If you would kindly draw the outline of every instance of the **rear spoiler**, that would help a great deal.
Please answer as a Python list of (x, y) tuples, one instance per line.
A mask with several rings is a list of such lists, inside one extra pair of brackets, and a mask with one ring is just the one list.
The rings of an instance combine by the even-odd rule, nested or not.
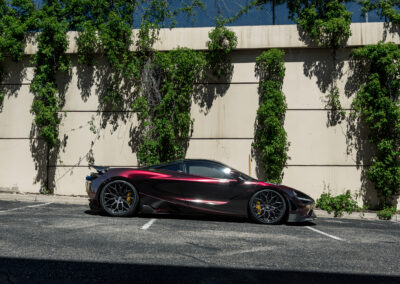
[(99, 174), (103, 174), (107, 172), (109, 168), (110, 167), (104, 166), (92, 166)]

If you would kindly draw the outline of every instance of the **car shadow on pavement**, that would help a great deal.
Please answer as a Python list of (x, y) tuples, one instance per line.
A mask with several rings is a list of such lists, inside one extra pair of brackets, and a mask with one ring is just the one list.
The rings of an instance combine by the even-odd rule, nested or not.
[(282, 283), (361, 283), (399, 283), (400, 277), (395, 276), (342, 273), (282, 270), (274, 269), (253, 269), (210, 267), (197, 267), (166, 265), (132, 264), (126, 263), (107, 263), (87, 261), (65, 261), (41, 259), (13, 258), (0, 257), (0, 283), (98, 283), (102, 282), (117, 283), (213, 283), (267, 283), (271, 282)]
[[(160, 219), (183, 220), (207, 221), (218, 222), (241, 223), (246, 223), (260, 225), (264, 224), (259, 224), (247, 218), (234, 217), (230, 216), (208, 215), (202, 215), (174, 214), (170, 213), (162, 214), (145, 214), (141, 213), (133, 216), (132, 218), (136, 217), (139, 218), (153, 218)], [(298, 226), (315, 226), (316, 224), (312, 222), (306, 222), (288, 223), (284, 222), (277, 225)], [(86, 210), (85, 214), (91, 215), (95, 215), (113, 218), (103, 211), (101, 210)]]

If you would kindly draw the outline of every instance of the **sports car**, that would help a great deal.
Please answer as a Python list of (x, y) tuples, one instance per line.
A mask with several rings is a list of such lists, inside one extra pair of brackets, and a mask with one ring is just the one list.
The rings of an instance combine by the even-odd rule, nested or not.
[(162, 213), (207, 214), (233, 216), (249, 218), (259, 223), (268, 224), (275, 224), (283, 222), (298, 222), (314, 220), (316, 216), (313, 211), (314, 200), (303, 192), (286, 186), (256, 180), (230, 167), (216, 161), (195, 159), (187, 159), (141, 168), (125, 168), (93, 167), (97, 170), (86, 177), (86, 188), (89, 198), (90, 209), (100, 209), (112, 216), (129, 216), (136, 213), (145, 213), (158, 214)]

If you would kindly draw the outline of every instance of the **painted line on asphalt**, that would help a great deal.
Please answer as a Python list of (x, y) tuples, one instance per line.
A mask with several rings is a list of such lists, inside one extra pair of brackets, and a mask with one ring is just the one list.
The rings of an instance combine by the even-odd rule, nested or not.
[(151, 220), (144, 224), (141, 228), (142, 230), (146, 230), (157, 220), (155, 219), (151, 219)]
[(332, 235), (329, 234), (316, 229), (308, 226), (305, 227), (311, 230), (321, 234), (329, 237), (333, 239), (341, 241), (345, 241), (345, 240), (339, 237)]
[(0, 211), (0, 213), (5, 213), (13, 211), (21, 210), (27, 208), (31, 208), (44, 206), (52, 204), (54, 202), (50, 202), (48, 203), (33, 205), (32, 205), (21, 207), (5, 210)]

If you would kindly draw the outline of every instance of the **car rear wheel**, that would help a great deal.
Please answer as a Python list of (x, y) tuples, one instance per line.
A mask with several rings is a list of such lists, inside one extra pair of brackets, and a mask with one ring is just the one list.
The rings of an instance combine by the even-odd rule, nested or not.
[(287, 208), (285, 200), (283, 196), (279, 192), (269, 189), (263, 189), (253, 194), (249, 202), (249, 209), (252, 219), (259, 223), (268, 224), (277, 224), (282, 221), (286, 213)]
[(124, 180), (115, 180), (106, 184), (102, 190), (100, 196), (100, 203), (102, 208), (110, 215), (116, 217), (123, 217), (130, 216), (134, 213), (136, 208), (139, 201), (139, 196), (137, 191), (134, 186), (130, 183)]

